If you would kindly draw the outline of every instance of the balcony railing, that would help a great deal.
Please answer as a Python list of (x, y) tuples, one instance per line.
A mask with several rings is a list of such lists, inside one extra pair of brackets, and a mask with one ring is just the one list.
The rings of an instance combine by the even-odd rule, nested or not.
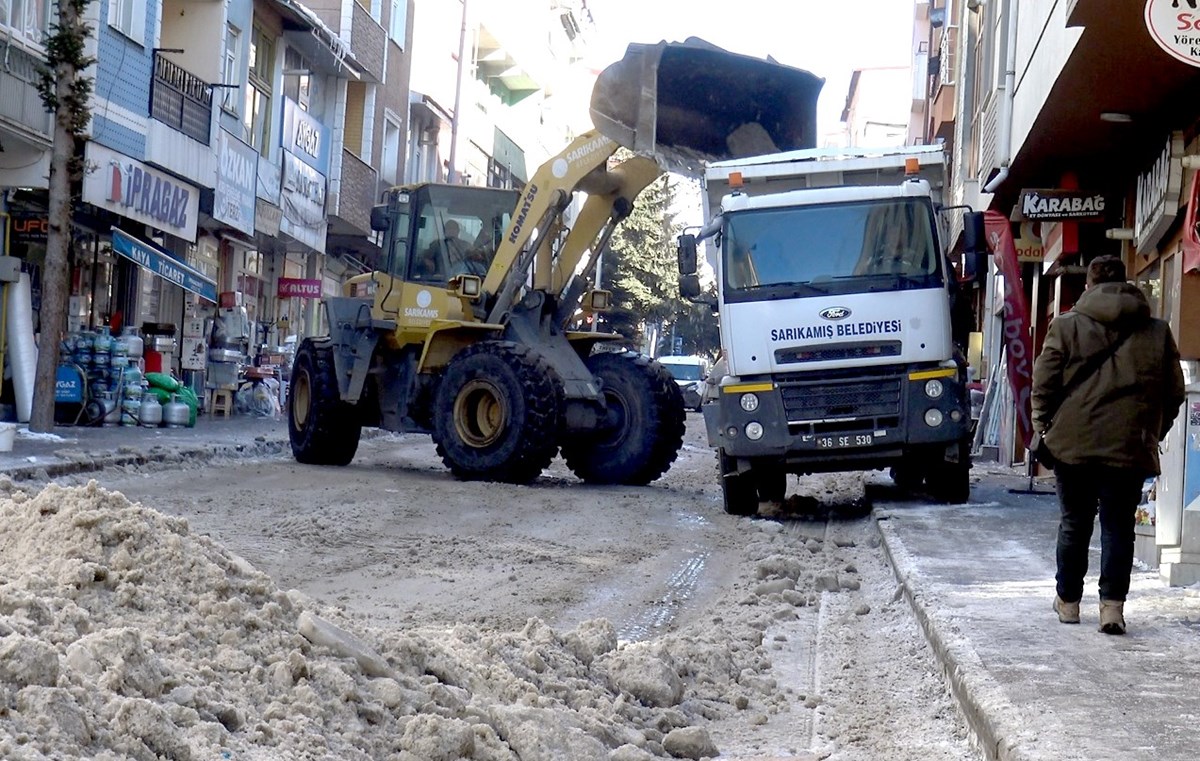
[(166, 58), (156, 51), (154, 55), (154, 75), (150, 97), (150, 113), (153, 118), (205, 145), (210, 144), (212, 115), (212, 86)]
[(23, 132), (33, 139), (44, 144), (49, 144), (52, 132), (52, 115), (45, 110), (37, 89), (42, 62), (8, 38), (0, 43), (0, 123), (6, 123), (19, 132)]
[(954, 26), (948, 26), (943, 29), (939, 50), (938, 87), (955, 85), (958, 73), (958, 28)]

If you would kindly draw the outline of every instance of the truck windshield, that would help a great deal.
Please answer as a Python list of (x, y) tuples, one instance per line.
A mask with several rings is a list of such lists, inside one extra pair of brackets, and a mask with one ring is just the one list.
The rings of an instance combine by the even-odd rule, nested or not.
[(934, 214), (928, 200), (903, 198), (741, 211), (728, 215), (722, 245), (724, 284), (727, 298), (754, 299), (828, 293), (850, 293), (936, 287), (943, 285), (936, 239)]

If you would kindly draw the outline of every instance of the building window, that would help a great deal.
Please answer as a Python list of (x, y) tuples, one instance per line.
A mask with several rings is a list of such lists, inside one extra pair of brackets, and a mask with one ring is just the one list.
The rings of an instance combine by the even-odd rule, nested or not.
[(382, 179), (389, 184), (396, 184), (398, 176), (398, 169), (401, 137), (402, 133), (400, 123), (388, 113), (384, 118), (384, 126), (380, 174)]
[(42, 44), (44, 33), (49, 29), (49, 3), (45, 0), (0, 0), (0, 29), (4, 29), (4, 36), (11, 35), (21, 37), (31, 42)]
[(405, 47), (405, 42), (407, 27), (407, 12), (408, 0), (390, 0), (391, 4), (389, 30), (389, 34), (392, 40), (402, 49)]
[[(240, 31), (232, 25), (227, 25), (227, 30), (222, 75), (222, 84), (238, 84), (240, 78), (238, 74), (238, 55), (240, 47)], [(238, 105), (238, 92), (236, 87), (223, 88), (222, 102), (221, 106), (226, 111), (236, 116)]]
[(248, 81), (246, 87), (245, 109), (243, 119), (246, 141), (263, 155), (267, 155), (270, 143), (271, 86), (273, 79), (274, 48), (271, 39), (262, 28), (255, 26), (250, 40)]
[(109, 0), (108, 24), (126, 37), (140, 45), (145, 45), (146, 9), (146, 0)]
[(284, 59), (284, 69), (282, 79), (282, 89), (285, 96), (290, 98), (304, 111), (310, 111), (312, 80), (311, 65), (296, 49), (289, 47), (285, 50)]

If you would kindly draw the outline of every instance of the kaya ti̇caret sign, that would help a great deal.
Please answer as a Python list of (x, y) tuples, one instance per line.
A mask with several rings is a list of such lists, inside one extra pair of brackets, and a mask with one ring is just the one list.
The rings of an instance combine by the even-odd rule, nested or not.
[(150, 167), (137, 160), (90, 141), (86, 147), (86, 158), (89, 169), (83, 179), (83, 201), (142, 223), (161, 231), (191, 242), (195, 242), (200, 193), (196, 187)]
[(1152, 39), (1169, 55), (1190, 65), (1200, 67), (1200, 4), (1200, 0), (1147, 0), (1144, 13), (1145, 23)]

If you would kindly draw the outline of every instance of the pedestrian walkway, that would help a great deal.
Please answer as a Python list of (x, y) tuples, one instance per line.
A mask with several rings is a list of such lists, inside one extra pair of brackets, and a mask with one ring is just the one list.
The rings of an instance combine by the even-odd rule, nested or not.
[(1136, 569), (1125, 615), (1129, 629), (1124, 637), (1099, 633), (1096, 573), (1099, 563), (1099, 528), (1095, 531), (1080, 625), (1061, 625), (1052, 611), (1058, 505), (1049, 483), (1040, 485), (1041, 494), (1011, 493), (1028, 487), (1026, 477), (994, 468), (974, 489), (972, 503), (959, 506), (910, 505), (899, 502), (876, 506), (876, 517), (897, 574), (975, 732), (986, 744), (987, 757), (1017, 761), (1112, 760), (1192, 761), (1200, 755), (1200, 591), (1168, 587), (1153, 570)]
[(194, 427), (186, 428), (169, 428), (58, 426), (50, 433), (32, 433), (26, 424), (19, 425), (12, 451), (0, 452), (0, 472), (15, 480), (52, 478), (56, 476), (95, 470), (105, 467), (184, 459), (188, 457), (227, 454), (274, 454), (288, 449), (287, 417), (265, 417), (242, 414), (227, 418), (199, 415)]

